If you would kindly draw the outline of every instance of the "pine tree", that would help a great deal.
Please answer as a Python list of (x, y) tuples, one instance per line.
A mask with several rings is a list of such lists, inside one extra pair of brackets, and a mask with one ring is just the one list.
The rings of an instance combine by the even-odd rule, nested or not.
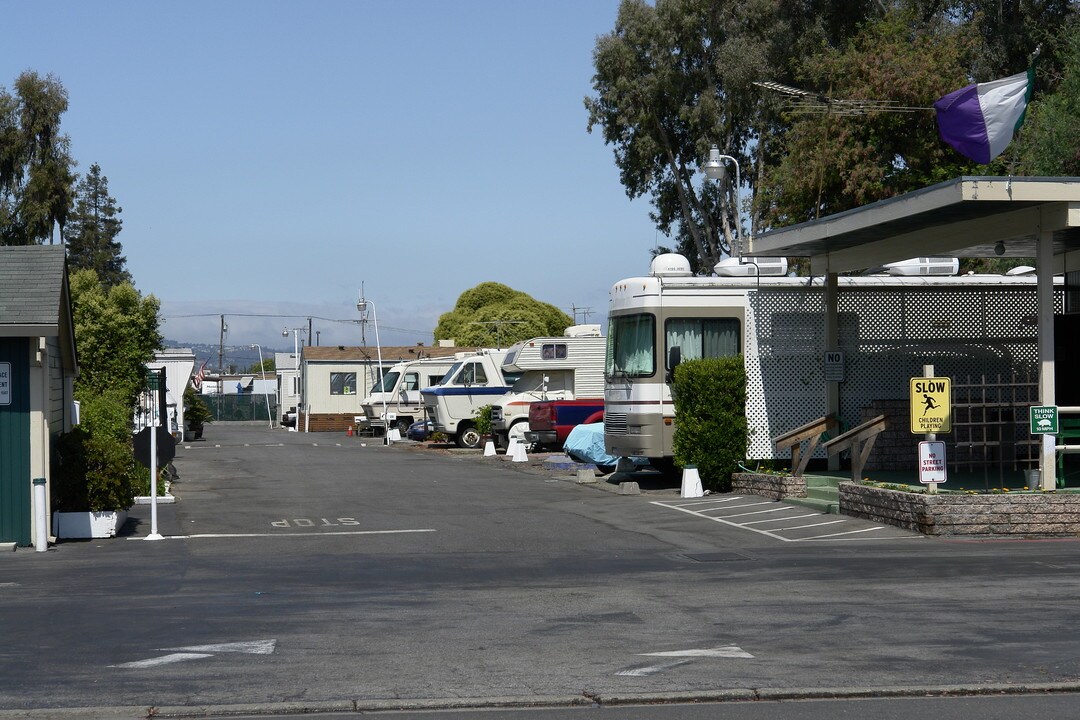
[(73, 270), (86, 268), (94, 270), (105, 287), (113, 287), (132, 280), (130, 274), (125, 268), (126, 259), (121, 253), (121, 243), (116, 239), (121, 230), (122, 222), (119, 216), (122, 210), (108, 192), (108, 179), (101, 172), (100, 166), (95, 163), (90, 168), (86, 176), (79, 181), (76, 190), (76, 206), (68, 222), (67, 241), (69, 267)]

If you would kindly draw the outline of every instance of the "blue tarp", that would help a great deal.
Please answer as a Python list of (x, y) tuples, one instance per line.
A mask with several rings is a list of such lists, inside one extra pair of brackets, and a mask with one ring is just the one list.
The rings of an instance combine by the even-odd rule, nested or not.
[(604, 441), (604, 423), (583, 424), (578, 425), (571, 430), (564, 444), (563, 448), (567, 455), (578, 462), (609, 466), (614, 466), (619, 458), (606, 453)]

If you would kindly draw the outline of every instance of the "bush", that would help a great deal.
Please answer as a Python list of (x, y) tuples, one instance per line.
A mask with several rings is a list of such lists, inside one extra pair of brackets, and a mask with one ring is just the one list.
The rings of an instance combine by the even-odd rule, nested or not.
[(59, 465), (53, 492), (53, 505), (56, 510), (68, 512), (125, 510), (132, 505), (141, 473), (133, 454), (130, 418), (126, 404), (120, 392), (108, 392), (81, 398), (81, 423), (70, 432), (60, 435), (57, 447)]
[(477, 409), (475, 417), (475, 423), (477, 431), (483, 436), (489, 436), (492, 431), (492, 412), (493, 406), (489, 404), (481, 407)]
[(748, 424), (745, 415), (746, 393), (746, 374), (742, 355), (733, 357), (693, 360), (682, 363), (675, 368), (673, 390), (676, 418), (673, 446), (675, 462), (682, 467), (696, 465), (704, 488), (721, 492), (731, 490), (731, 475), (746, 456)]
[(202, 397), (189, 385), (185, 390), (183, 395), (185, 424), (197, 437), (201, 437), (204, 424), (213, 422), (213, 416)]

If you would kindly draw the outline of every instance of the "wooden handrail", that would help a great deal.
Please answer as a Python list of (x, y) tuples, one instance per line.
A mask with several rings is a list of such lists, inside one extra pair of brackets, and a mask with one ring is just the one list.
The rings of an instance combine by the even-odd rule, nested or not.
[(877, 436), (887, 428), (886, 415), (880, 415), (859, 425), (824, 443), (823, 447), (830, 456), (849, 448), (851, 449), (852, 477), (855, 482), (860, 482), (862, 478), (862, 472)]
[[(817, 447), (823, 434), (835, 432), (838, 427), (838, 423), (835, 416), (830, 415), (817, 419), (778, 436), (772, 440), (777, 451), (790, 448), (792, 461), (792, 475), (797, 477), (802, 475), (810, 459)], [(808, 443), (804, 449), (804, 442)]]

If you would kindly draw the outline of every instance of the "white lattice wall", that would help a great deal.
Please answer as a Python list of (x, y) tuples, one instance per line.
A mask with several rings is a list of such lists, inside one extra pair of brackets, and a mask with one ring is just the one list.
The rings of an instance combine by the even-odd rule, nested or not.
[[(925, 364), (933, 364), (936, 376), (959, 377), (1033, 372), (1037, 359), (1037, 304), (1035, 287), (913, 287), (840, 288), (838, 309), (840, 314), (839, 345), (845, 356), (845, 381), (840, 384), (840, 419), (844, 429), (860, 422), (860, 411), (874, 400), (907, 399), (910, 378), (922, 376)], [(773, 456), (771, 438), (825, 414), (823, 369), (824, 337), (823, 295), (820, 287), (808, 288), (763, 288), (749, 292), (748, 324), (758, 331), (747, 347), (749, 392), (747, 415), (752, 429), (750, 454), (760, 459)], [(1054, 298), (1060, 312), (1061, 295)]]

